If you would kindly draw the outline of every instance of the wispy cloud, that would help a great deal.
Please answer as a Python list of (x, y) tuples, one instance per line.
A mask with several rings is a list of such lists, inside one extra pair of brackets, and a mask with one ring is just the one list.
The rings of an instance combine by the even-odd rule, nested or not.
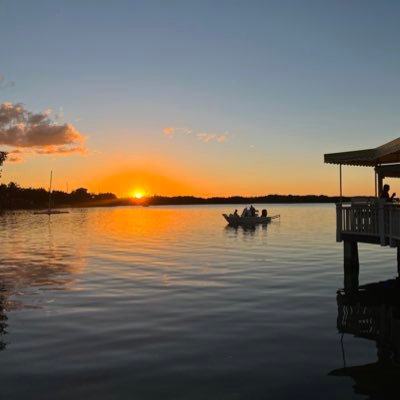
[(14, 104), (9, 102), (5, 102), (0, 105), (0, 145), (2, 145), (14, 148), (10, 153), (9, 161), (18, 162), (23, 155), (34, 155), (42, 154), (63, 155), (76, 153), (83, 154), (87, 152), (84, 143), (86, 138), (71, 124), (67, 123), (61, 124), (57, 123), (57, 114), (54, 119), (51, 119), (52, 110), (48, 109), (40, 113), (34, 113), (27, 110), (22, 104), (18, 103)]
[(175, 128), (171, 127), (166, 127), (163, 129), (163, 133), (168, 136), (173, 135), (175, 131)]
[(16, 86), (14, 81), (9, 81), (5, 79), (4, 75), (0, 74), (0, 89), (4, 89), (12, 87)]
[(194, 131), (190, 128), (184, 128), (168, 127), (164, 127), (163, 130), (164, 135), (169, 136), (171, 136), (175, 134), (186, 134), (188, 135), (192, 133)]
[(229, 135), (228, 133), (220, 134), (216, 134), (208, 132), (203, 132), (205, 133), (199, 133), (196, 135), (197, 139), (203, 142), (207, 143), (211, 141), (215, 141), (221, 143), (221, 142), (225, 142), (229, 140)]
[(223, 133), (225, 134), (218, 135), (216, 138), (217, 141), (220, 142), (225, 142), (229, 140), (229, 134), (227, 133)]
[(199, 133), (197, 134), (196, 135), (197, 139), (201, 141), (206, 143), (214, 139), (215, 139), (215, 134), (209, 133)]
[(163, 130), (163, 134), (170, 137), (176, 134), (184, 134), (189, 135), (194, 134), (194, 137), (198, 140), (207, 143), (213, 141), (219, 142), (220, 143), (225, 142), (229, 140), (229, 133), (217, 134), (210, 132), (206, 132), (194, 133), (194, 130), (190, 128), (182, 128), (168, 127), (164, 127)]
[(22, 150), (16, 149), (18, 150), (13, 150), (8, 152), (7, 158), (7, 162), (16, 163), (18, 163), (23, 162), (24, 158), (23, 157), (24, 153)]

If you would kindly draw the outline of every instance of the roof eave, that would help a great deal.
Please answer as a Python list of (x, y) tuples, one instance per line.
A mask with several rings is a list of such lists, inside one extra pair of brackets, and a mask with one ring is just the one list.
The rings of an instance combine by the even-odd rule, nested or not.
[(357, 166), (376, 166), (376, 161), (374, 155), (374, 149), (366, 149), (368, 150), (351, 151), (347, 152), (324, 154), (324, 162), (331, 164), (337, 164)]

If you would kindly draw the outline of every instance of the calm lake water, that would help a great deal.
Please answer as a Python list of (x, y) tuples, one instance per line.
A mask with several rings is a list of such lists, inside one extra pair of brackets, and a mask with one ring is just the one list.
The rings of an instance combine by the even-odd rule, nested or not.
[[(144, 207), (72, 209), (69, 214), (46, 216), (24, 211), (0, 214), (0, 321), (1, 399), (237, 399), (347, 399), (368, 397), (351, 377), (332, 376), (331, 372), (345, 366), (360, 366), (377, 362), (377, 349), (375, 341), (339, 334), (336, 324), (338, 312), (335, 292), (343, 286), (343, 245), (335, 242), (335, 205), (268, 205), (269, 214), (279, 213), (281, 218), (264, 227), (249, 229), (227, 227), (220, 213), (234, 210), (235, 206)], [(396, 253), (394, 249), (365, 245), (360, 247), (360, 284), (396, 277)]]

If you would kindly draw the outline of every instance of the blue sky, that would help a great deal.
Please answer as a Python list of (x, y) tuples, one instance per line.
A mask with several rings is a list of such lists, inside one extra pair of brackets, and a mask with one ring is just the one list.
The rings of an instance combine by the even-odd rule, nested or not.
[[(123, 1), (16, 1), (0, 0), (0, 36), (2, 40), (0, 71), (5, 83), (13, 81), (15, 85), (0, 85), (0, 102), (21, 102), (34, 113), (49, 109), (58, 112), (87, 138), (88, 156), (75, 155), (58, 157), (30, 156), (20, 165), (8, 163), (3, 177), (26, 184), (41, 184), (37, 176), (54, 167), (63, 181), (68, 173), (76, 185), (90, 185), (96, 170), (102, 174), (132, 170), (157, 168), (159, 172), (182, 181), (200, 182), (191, 189), (205, 195), (228, 194), (263, 194), (267, 192), (336, 192), (336, 168), (322, 164), (322, 153), (374, 147), (399, 136), (400, 72), (399, 29), (400, 3), (391, 1)], [(196, 135), (203, 132), (227, 136), (227, 142), (201, 142)], [(368, 172), (350, 172), (349, 190), (364, 190), (359, 180)], [(168, 126), (177, 129), (172, 137), (165, 137), (162, 130)], [(109, 168), (104, 171), (104, 158), (106, 154), (110, 161)], [(180, 129), (192, 130), (191, 134), (178, 133)], [(82, 171), (87, 171), (87, 179), (82, 179)], [(373, 179), (364, 188), (369, 191)]]

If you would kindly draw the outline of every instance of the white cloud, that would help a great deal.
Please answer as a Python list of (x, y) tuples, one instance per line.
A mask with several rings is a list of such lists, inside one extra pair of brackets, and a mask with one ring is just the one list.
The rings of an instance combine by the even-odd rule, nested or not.
[(202, 141), (206, 143), (214, 139), (215, 139), (215, 134), (209, 133), (198, 133), (196, 136), (198, 140)]
[(203, 132), (205, 133), (199, 133), (196, 135), (197, 139), (203, 142), (208, 143), (208, 142), (215, 141), (220, 143), (228, 141), (229, 137), (227, 136), (230, 134), (226, 133), (217, 135), (217, 134), (212, 133), (208, 132)]
[[(229, 133), (217, 134), (209, 132), (202, 132), (194, 134), (197, 140), (207, 143), (213, 141), (219, 142), (220, 143), (225, 142), (229, 140)], [(163, 130), (163, 134), (171, 137), (176, 134), (182, 134), (191, 135), (194, 133), (193, 129), (189, 128), (164, 127)]]

